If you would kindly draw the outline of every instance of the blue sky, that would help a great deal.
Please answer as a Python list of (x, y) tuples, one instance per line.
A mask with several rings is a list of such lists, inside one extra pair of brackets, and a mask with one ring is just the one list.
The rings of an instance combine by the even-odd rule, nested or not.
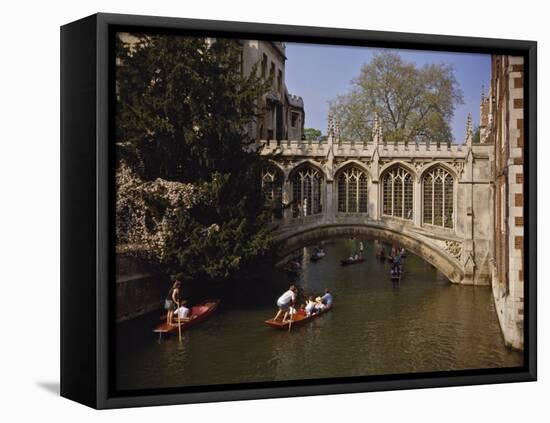
[[(351, 86), (351, 80), (360, 73), (362, 65), (369, 62), (378, 49), (363, 47), (352, 47), (309, 44), (286, 43), (286, 53), (287, 57), (285, 81), (290, 93), (303, 97), (305, 106), (305, 127), (314, 127), (326, 134), (328, 109), (328, 102), (340, 94), (346, 93)], [(464, 95), (464, 104), (456, 107), (451, 126), (455, 141), (462, 142), (465, 137), (467, 115), (470, 111), (475, 125), (479, 123), (479, 106), (482, 86), (488, 89), (490, 78), (490, 55), (484, 54), (453, 53), (411, 50), (392, 50), (397, 52), (407, 61), (416, 63), (420, 66), (427, 63), (441, 63), (453, 65), (456, 78)]]

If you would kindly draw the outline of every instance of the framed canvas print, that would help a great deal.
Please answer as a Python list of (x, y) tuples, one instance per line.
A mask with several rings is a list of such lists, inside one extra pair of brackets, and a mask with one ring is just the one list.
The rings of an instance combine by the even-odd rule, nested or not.
[(61, 395), (95, 408), (107, 408), (536, 380), (536, 42), (120, 15), (97, 14), (61, 27), (61, 242)]

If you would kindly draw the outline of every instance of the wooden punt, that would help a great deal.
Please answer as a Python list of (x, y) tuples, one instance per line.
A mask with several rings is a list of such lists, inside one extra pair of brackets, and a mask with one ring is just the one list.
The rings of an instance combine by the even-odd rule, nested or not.
[[(304, 325), (306, 323), (322, 315), (331, 310), (333, 306), (327, 307), (322, 311), (307, 317), (304, 310), (299, 310), (293, 318), (292, 323), (292, 327)], [(266, 324), (274, 329), (287, 330), (289, 329), (289, 323), (288, 321), (284, 323), (280, 320), (276, 320), (270, 319), (265, 321)]]
[(364, 262), (365, 260), (365, 259), (361, 257), (357, 259), (351, 259), (353, 260), (347, 259), (342, 259), (341, 261), (341, 265), (343, 266), (356, 264)]
[(310, 257), (310, 261), (315, 262), (320, 260), (325, 257), (326, 253), (322, 252), (324, 253), (315, 253)]
[[(215, 310), (219, 304), (220, 300), (207, 300), (191, 308), (190, 317), (187, 319), (182, 320), (180, 325), (182, 331), (190, 327), (207, 319)], [(166, 321), (155, 328), (153, 332), (161, 335), (173, 332), (178, 332), (178, 325), (169, 325)], [(174, 318), (173, 322), (178, 324), (178, 319)]]

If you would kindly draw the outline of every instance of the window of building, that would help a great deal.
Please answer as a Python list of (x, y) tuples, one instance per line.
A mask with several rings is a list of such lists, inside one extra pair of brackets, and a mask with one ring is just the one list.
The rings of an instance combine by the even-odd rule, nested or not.
[(441, 167), (435, 167), (426, 174), (423, 179), (423, 223), (452, 229), (454, 226), (454, 179), (450, 173), (445, 169)]
[(382, 214), (386, 216), (402, 218), (408, 220), (412, 220), (413, 216), (413, 180), (412, 176), (408, 171), (398, 166), (386, 171), (382, 179), (382, 187), (383, 203)]
[(275, 72), (275, 63), (273, 62), (271, 62), (271, 64), (269, 76), (272, 86), (273, 85), (275, 81), (274, 82)]
[(264, 78), (266, 77), (267, 67), (267, 55), (265, 54), (263, 54), (261, 65), (261, 77)]
[(240, 75), (244, 75), (244, 50), (241, 48), (239, 56), (239, 67)]
[(296, 127), (299, 119), (300, 114), (296, 112), (292, 112), (291, 115), (291, 125), (292, 127)]
[(367, 174), (355, 166), (350, 166), (340, 172), (337, 179), (338, 183), (338, 212), (345, 213), (367, 213), (368, 204), (367, 189)]
[(323, 178), (319, 170), (309, 165), (305, 165), (295, 172), (292, 178), (292, 211), (293, 217), (297, 217), (308, 216), (314, 214), (318, 214), (322, 212), (322, 207), (321, 198)]
[(270, 166), (263, 170), (262, 181), (262, 187), (266, 200), (271, 208), (272, 208), (274, 217), (278, 218), (282, 218), (282, 199), (283, 179), (283, 175), (282, 171), (274, 166)]
[(277, 85), (277, 89), (280, 93), (282, 86), (282, 71), (280, 70), (278, 72)]

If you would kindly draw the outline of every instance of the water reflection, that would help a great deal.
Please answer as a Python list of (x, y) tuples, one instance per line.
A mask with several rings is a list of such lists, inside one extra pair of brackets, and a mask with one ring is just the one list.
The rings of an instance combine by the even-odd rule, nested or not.
[[(158, 315), (154, 314), (119, 325), (117, 329), (117, 386), (121, 389), (133, 389), (351, 376), (517, 366), (522, 365), (522, 355), (504, 347), (489, 288), (452, 285), (429, 264), (410, 254), (405, 263), (406, 272), (399, 285), (392, 284), (389, 277), (390, 265), (375, 258), (376, 246), (371, 242), (364, 242), (366, 263), (342, 267), (339, 261), (357, 249), (358, 240), (341, 240), (325, 244), (326, 257), (316, 263), (309, 260), (313, 248), (306, 248), (301, 259), (302, 271), (298, 277), (290, 277), (279, 269), (268, 271), (260, 286), (236, 288), (239, 300), (225, 301), (213, 317), (184, 333), (184, 341), (180, 344), (176, 336), (164, 339), (159, 345), (151, 330), (158, 321)], [(299, 328), (279, 332), (264, 325), (263, 321), (275, 315), (275, 300), (295, 278), (306, 294), (317, 294), (329, 287), (335, 296), (335, 309)]]

